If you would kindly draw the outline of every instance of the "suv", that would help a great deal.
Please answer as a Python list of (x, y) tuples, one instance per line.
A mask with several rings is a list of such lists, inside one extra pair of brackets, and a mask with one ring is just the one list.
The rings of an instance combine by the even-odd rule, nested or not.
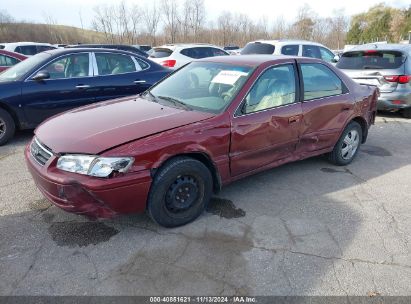
[(316, 58), (321, 59), (327, 62), (334, 63), (338, 61), (339, 57), (334, 54), (331, 50), (327, 48), (323, 45), (319, 43), (309, 41), (301, 40), (259, 40), (257, 41), (249, 42), (242, 50), (240, 54), (242, 55), (257, 54), (265, 54), (284, 55), (299, 56)]
[(149, 58), (153, 61), (162, 65), (166, 67), (173, 68), (178, 68), (196, 59), (200, 59), (208, 57), (221, 56), (229, 55), (229, 53), (219, 47), (209, 44), (169, 44), (153, 48), (153, 50), (150, 54)]
[(354, 48), (347, 52), (343, 53), (340, 61), (338, 62), (337, 67), (343, 71), (354, 80), (360, 83), (377, 86), (380, 91), (380, 95), (377, 106), (378, 110), (401, 111), (404, 117), (411, 118), (411, 62), (409, 58), (411, 55), (411, 45), (403, 44), (366, 44)]
[(22, 54), (26, 56), (31, 56), (44, 51), (56, 49), (56, 47), (48, 43), (26, 42), (16, 42), (14, 43), (6, 43), (0, 44), (0, 49), (6, 50), (7, 51), (14, 52)]

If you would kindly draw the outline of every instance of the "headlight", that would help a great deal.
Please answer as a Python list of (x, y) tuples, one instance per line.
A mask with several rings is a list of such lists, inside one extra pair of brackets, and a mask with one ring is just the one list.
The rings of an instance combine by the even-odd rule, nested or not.
[(58, 159), (57, 168), (65, 171), (98, 177), (107, 177), (113, 172), (125, 172), (129, 169), (135, 159), (131, 157), (102, 157), (86, 155), (64, 155)]

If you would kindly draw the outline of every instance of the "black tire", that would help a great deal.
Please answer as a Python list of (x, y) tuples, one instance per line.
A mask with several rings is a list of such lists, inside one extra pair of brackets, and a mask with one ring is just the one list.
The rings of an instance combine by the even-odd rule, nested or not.
[(15, 132), (15, 124), (13, 119), (11, 115), (5, 110), (0, 108), (0, 146), (3, 145), (9, 141), (13, 136)]
[(411, 108), (407, 108), (402, 111), (402, 116), (405, 118), (410, 119), (411, 117)]
[[(362, 128), (357, 122), (353, 121), (347, 125), (339, 139), (334, 147), (333, 151), (328, 154), (328, 160), (335, 165), (342, 166), (350, 164), (353, 160), (357, 154), (359, 149), (362, 142)], [(354, 140), (359, 144), (357, 144), (354, 152), (349, 152), (345, 153), (345, 149), (348, 147), (348, 151), (350, 151), (348, 145), (344, 141), (347, 136), (350, 138), (350, 134), (352, 135), (357, 134), (357, 138)]]
[(156, 174), (153, 181), (148, 198), (147, 209), (149, 216), (158, 224), (165, 227), (177, 227), (191, 222), (201, 215), (210, 200), (212, 192), (212, 177), (208, 168), (201, 162), (188, 157), (177, 157), (165, 163)]

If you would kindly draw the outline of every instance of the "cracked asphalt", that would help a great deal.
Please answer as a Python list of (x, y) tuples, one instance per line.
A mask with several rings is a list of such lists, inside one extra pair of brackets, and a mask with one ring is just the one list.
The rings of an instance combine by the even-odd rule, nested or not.
[(175, 229), (167, 229), (156, 226), (144, 214), (124, 216), (111, 220), (93, 222), (51, 206), (37, 190), (25, 166), (23, 154), (24, 146), (32, 136), (31, 132), (20, 132), (10, 144), (0, 148), (0, 295), (365, 295), (369, 294), (392, 295), (411, 295), (411, 120), (404, 119), (395, 114), (383, 114), (370, 131), (369, 138), (352, 164), (346, 167), (334, 167), (321, 157), (289, 164), (239, 181), (223, 189), (212, 201), (207, 211), (194, 223)]

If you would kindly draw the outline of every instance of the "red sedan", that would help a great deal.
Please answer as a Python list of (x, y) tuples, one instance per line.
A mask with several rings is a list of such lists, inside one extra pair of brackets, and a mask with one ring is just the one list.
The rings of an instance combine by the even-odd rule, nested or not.
[(27, 57), (21, 54), (13, 52), (2, 50), (0, 50), (0, 72), (1, 72), (22, 61), (26, 59), (27, 59)]
[(357, 154), (360, 144), (365, 142), (370, 125), (374, 122), (378, 92), (375, 87), (357, 84), (337, 69), (323, 61), (309, 58), (259, 55), (215, 57), (194, 62), (172, 74), (141, 95), (101, 103), (80, 108), (50, 119), (37, 128), (34, 138), (25, 151), (28, 167), (42, 193), (57, 206), (67, 211), (90, 216), (107, 218), (119, 214), (148, 211), (152, 219), (159, 224), (168, 227), (183, 225), (197, 218), (203, 211), (209, 201), (213, 191), (217, 191), (223, 186), (240, 178), (286, 163), (326, 153), (331, 162), (337, 165), (348, 165)]

